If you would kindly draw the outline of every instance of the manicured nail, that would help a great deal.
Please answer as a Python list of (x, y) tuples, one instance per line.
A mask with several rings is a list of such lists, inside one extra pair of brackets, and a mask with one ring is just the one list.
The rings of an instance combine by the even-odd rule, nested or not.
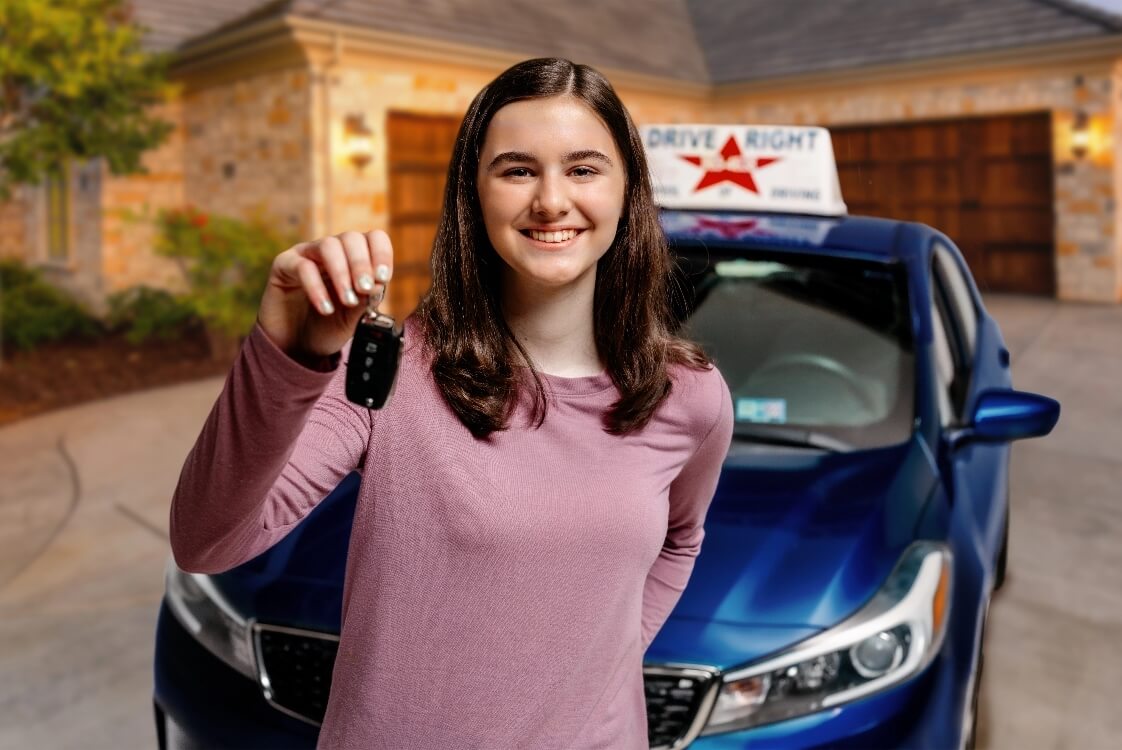
[(349, 305), (358, 305), (358, 298), (354, 291), (348, 288), (344, 293), (344, 301)]
[(358, 278), (357, 285), (362, 291), (367, 292), (371, 291), (373, 289), (374, 283), (369, 274), (364, 274)]
[(321, 303), (320, 307), (324, 314), (330, 314), (334, 312), (334, 307), (330, 300), (324, 299)]
[(384, 283), (389, 281), (390, 275), (389, 266), (382, 264), (377, 266), (375, 273), (377, 280)]

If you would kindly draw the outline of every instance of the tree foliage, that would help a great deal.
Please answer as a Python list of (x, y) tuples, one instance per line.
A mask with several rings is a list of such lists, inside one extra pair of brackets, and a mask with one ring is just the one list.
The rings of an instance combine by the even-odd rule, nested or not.
[(0, 0), (0, 200), (9, 198), (12, 186), (22, 183), (36, 184), (70, 158), (104, 157), (113, 175), (143, 173), (142, 153), (161, 144), (174, 125), (152, 116), (147, 108), (164, 100), (169, 89), (165, 76), (170, 57), (145, 51), (141, 44), (142, 31), (133, 23), (130, 9), (119, 0)]

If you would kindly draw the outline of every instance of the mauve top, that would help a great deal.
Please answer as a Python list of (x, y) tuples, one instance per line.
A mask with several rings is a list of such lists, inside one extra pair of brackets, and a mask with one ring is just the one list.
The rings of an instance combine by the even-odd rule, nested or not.
[(508, 429), (477, 440), (448, 407), (435, 383), (418, 324), (409, 317), (396, 391), (387, 407), (375, 412), (350, 403), (344, 393), (345, 364), (328, 373), (308, 369), (285, 355), (257, 325), (252, 329), (183, 468), (170, 510), (170, 539), (175, 561), (183, 570), (217, 574), (254, 557), (288, 534), (351, 469), (363, 470), (345, 575), (339, 648), (318, 748), (365, 750), (640, 750), (648, 747), (642, 664), (644, 652), (681, 596), (702, 543), (703, 525), (731, 439), (733, 423), (730, 393), (718, 370), (671, 366), (672, 391), (643, 429), (621, 437), (603, 430), (602, 415), (619, 394), (607, 373), (571, 378), (542, 374), (551, 395), (543, 426), (530, 427), (531, 395), (522, 394)]

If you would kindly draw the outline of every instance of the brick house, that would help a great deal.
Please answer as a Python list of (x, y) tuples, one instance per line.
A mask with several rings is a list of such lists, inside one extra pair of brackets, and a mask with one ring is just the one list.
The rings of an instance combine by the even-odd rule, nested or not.
[(177, 286), (177, 267), (151, 253), (152, 223), (129, 215), (190, 204), (207, 211), (239, 215), (262, 209), (307, 239), (352, 229), (386, 228), (395, 240), (396, 263), (391, 305), (399, 315), (428, 287), (427, 263), (446, 167), (459, 118), (482, 85), (507, 66), (529, 56), (556, 55), (595, 65), (608, 75), (638, 122), (738, 122), (820, 124), (832, 129), (844, 193), (851, 212), (920, 220), (944, 230), (962, 246), (983, 290), (1020, 292), (1080, 301), (1122, 302), (1122, 161), (1115, 158), (1122, 122), (1122, 19), (1064, 0), (942, 0), (909, 4), (888, 0), (846, 0), (815, 7), (764, 0), (647, 0), (640, 18), (631, 3), (591, 2), (556, 4), (483, 0), (225, 0), (134, 0), (138, 20), (149, 28), (148, 46), (177, 52), (172, 72), (182, 91), (159, 112), (178, 126), (167, 143), (145, 156), (148, 175), (113, 178), (99, 162), (72, 165), (68, 180), (20, 190), (0, 211), (0, 255), (17, 255), (44, 266), (55, 280), (97, 305), (106, 294), (135, 284)]

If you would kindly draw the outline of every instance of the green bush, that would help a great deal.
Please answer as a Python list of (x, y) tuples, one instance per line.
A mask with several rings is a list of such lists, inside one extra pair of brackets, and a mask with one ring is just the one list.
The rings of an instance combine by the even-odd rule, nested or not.
[(84, 338), (93, 336), (101, 331), (96, 319), (64, 292), (49, 284), (39, 271), (27, 267), (18, 261), (4, 259), (0, 264), (0, 345), (5, 349), (12, 347), (23, 350), (31, 349), (42, 343), (70, 338)]
[(135, 286), (109, 296), (107, 300), (109, 309), (106, 322), (112, 331), (124, 331), (127, 340), (136, 346), (153, 337), (161, 340), (168, 340), (179, 336), (198, 321), (194, 308), (186, 299), (164, 290), (143, 286)]
[(298, 238), (276, 228), (277, 223), (259, 215), (247, 221), (225, 216), (209, 215), (192, 208), (160, 211), (158, 220), (157, 253), (179, 260), (191, 288), (185, 299), (208, 327), (232, 337), (244, 336), (252, 329), (273, 261), (277, 254), (298, 242)]

